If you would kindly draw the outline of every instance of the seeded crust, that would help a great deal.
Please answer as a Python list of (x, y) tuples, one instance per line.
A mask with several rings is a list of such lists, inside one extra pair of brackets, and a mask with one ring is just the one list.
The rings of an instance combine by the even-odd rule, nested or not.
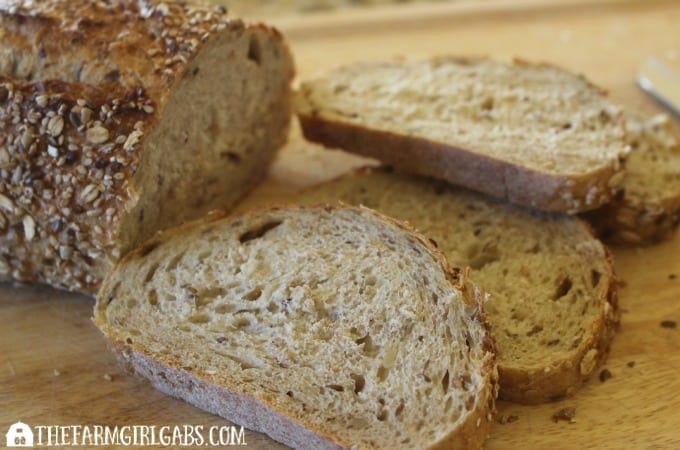
[(625, 245), (643, 245), (656, 243), (671, 238), (680, 222), (680, 141), (668, 117), (662, 114), (648, 119), (642, 118), (629, 113), (626, 124), (628, 138), (631, 143), (632, 150), (627, 163), (627, 172), (621, 190), (615, 199), (609, 204), (585, 215), (602, 238), (614, 244)]
[[(262, 24), (248, 25), (228, 17), (224, 8), (144, 0), (132, 1), (47, 0), (3, 2), (0, 8), (0, 126), (4, 133), (0, 139), (0, 278), (46, 283), (59, 288), (93, 294), (113, 261), (163, 227), (199, 216), (211, 209), (230, 207), (263, 177), (274, 154), (286, 139), (290, 113), (290, 82), (294, 72), (291, 55), (279, 32)], [(233, 83), (241, 96), (217, 86)], [(216, 70), (225, 71), (225, 81), (218, 83)], [(216, 89), (213, 101), (209, 89)]]
[(307, 189), (285, 201), (312, 204), (340, 201), (352, 205), (363, 205), (408, 222), (435, 243), (451, 264), (457, 267), (470, 266), (470, 279), (491, 295), (486, 310), (496, 344), (500, 379), (500, 399), (531, 404), (551, 401), (573, 394), (605, 361), (619, 321), (616, 292), (616, 280), (609, 254), (581, 219), (560, 214), (546, 214), (507, 205), (461, 188), (455, 188), (440, 182), (380, 168), (363, 168), (352, 173)]
[[(95, 307), (94, 322), (107, 337), (125, 369), (151, 381), (155, 388), (298, 449), (365, 449), (391, 446), (434, 449), (481, 448), (491, 426), (497, 389), (497, 373), (483, 311), (484, 294), (468, 281), (466, 273), (450, 268), (444, 257), (424, 238), (398, 222), (367, 209), (323, 207), (309, 208), (295, 207), (258, 211), (223, 219), (218, 215), (164, 232), (124, 258), (105, 279)], [(380, 279), (357, 269), (380, 270), (397, 262), (406, 266), (390, 272), (393, 279)], [(421, 277), (430, 277), (419, 296), (401, 292), (419, 285)], [(380, 255), (380, 264), (357, 259), (358, 253)], [(307, 247), (321, 240), (330, 247)], [(284, 259), (275, 261), (267, 257), (270, 251)], [(348, 375), (349, 371), (361, 375), (361, 383)], [(367, 314), (353, 314), (364, 307), (373, 311)], [(281, 286), (291, 288), (289, 295), (278, 291)], [(237, 257), (239, 271), (229, 265)], [(464, 407), (461, 398), (475, 399)], [(344, 364), (336, 365), (335, 358), (343, 358)], [(448, 407), (449, 413), (432, 413)], [(346, 275), (356, 282), (342, 281)], [(276, 312), (278, 303), (286, 310)], [(271, 280), (263, 284), (260, 275)]]
[[(448, 57), (419, 62), (363, 63), (341, 68), (324, 77), (303, 83), (295, 99), (295, 106), (305, 137), (311, 141), (378, 159), (385, 163), (414, 173), (440, 179), (522, 205), (541, 210), (574, 213), (593, 209), (610, 201), (623, 179), (623, 162), (627, 153), (621, 111), (605, 99), (604, 92), (583, 78), (546, 64), (534, 64), (518, 60), (505, 64), (482, 59)], [(386, 93), (363, 92), (358, 86), (371, 85), (384, 71)], [(520, 128), (507, 118), (518, 114), (518, 106), (535, 109), (524, 117)], [(445, 123), (438, 117), (429, 119), (434, 107), (450, 116)], [(533, 119), (541, 126), (535, 134), (524, 129)], [(533, 84), (517, 93), (511, 85), (525, 81)], [(505, 133), (513, 137), (514, 148), (505, 148), (509, 142)], [(348, 92), (361, 98), (368, 96), (368, 101), (352, 99)], [(383, 101), (392, 103), (379, 109), (376, 104)], [(477, 95), (476, 90), (498, 90)], [(554, 105), (572, 101), (568, 108)], [(537, 95), (533, 90), (538, 86), (545, 91)], [(482, 74), (488, 78), (474, 83)], [(573, 95), (583, 100), (574, 104)], [(402, 78), (407, 75), (411, 76), (407, 84)], [(443, 101), (442, 92), (449, 96)], [(449, 82), (454, 75), (460, 78)]]

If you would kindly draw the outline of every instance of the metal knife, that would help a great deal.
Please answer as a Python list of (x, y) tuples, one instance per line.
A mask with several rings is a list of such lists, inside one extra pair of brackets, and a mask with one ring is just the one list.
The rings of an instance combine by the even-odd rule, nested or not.
[(640, 87), (677, 115), (680, 116), (680, 72), (669, 67), (658, 59), (654, 58), (650, 58), (643, 63), (637, 76), (637, 82)]

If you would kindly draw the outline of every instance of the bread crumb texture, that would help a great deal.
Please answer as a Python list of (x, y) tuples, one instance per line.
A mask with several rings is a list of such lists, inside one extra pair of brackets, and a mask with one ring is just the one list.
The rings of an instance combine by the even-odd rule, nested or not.
[[(240, 395), (253, 397), (275, 411), (344, 446), (362, 448), (426, 448), (446, 438), (470, 419), (483, 431), (491, 419), (496, 378), (491, 345), (472, 286), (462, 287), (461, 275), (444, 268), (446, 262), (417, 235), (367, 209), (316, 208), (257, 212), (226, 220), (204, 223), (167, 234), (125, 258), (107, 279), (97, 300), (95, 323), (114, 341)], [(261, 418), (247, 425), (268, 433), (267, 421)], [(149, 376), (162, 382), (166, 374), (153, 373)]]

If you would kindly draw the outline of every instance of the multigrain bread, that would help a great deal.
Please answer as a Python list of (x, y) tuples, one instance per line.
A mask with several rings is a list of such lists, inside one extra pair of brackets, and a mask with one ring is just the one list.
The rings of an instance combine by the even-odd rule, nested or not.
[(610, 201), (623, 179), (622, 163), (627, 152), (621, 111), (606, 100), (603, 91), (582, 78), (550, 65), (515, 61), (509, 64), (489, 60), (450, 57), (414, 62), (401, 61), (360, 63), (340, 68), (320, 78), (302, 83), (294, 103), (306, 138), (325, 145), (376, 158), (388, 164), (415, 173), (440, 179), (519, 204), (542, 210), (574, 212), (590, 210)]
[(470, 278), (492, 296), (486, 308), (493, 338), (496, 342), (500, 381), (500, 398), (522, 403), (538, 403), (556, 399), (572, 393), (587, 379), (592, 376), (607, 357), (618, 319), (614, 273), (608, 253), (581, 220), (570, 216), (534, 212), (503, 204), (466, 190), (423, 178), (384, 170), (368, 168), (306, 190), (300, 195), (288, 200), (309, 204), (340, 201), (355, 205), (361, 204), (398, 219), (407, 221), (420, 232), (432, 239), (454, 267), (471, 267)]
[(628, 113), (626, 123), (627, 135), (632, 147), (626, 166), (626, 174), (621, 191), (612, 202), (590, 213), (585, 216), (604, 239), (612, 243), (633, 245), (650, 244), (670, 238), (680, 222), (680, 142), (671, 123), (666, 115), (660, 115), (647, 119)]
[(290, 53), (279, 32), (264, 25), (250, 25), (228, 18), (223, 8), (194, 6), (185, 2), (57, 0), (36, 2), (15, 0), (0, 3), (0, 210), (0, 279), (44, 282), (60, 288), (90, 293), (95, 291), (108, 267), (122, 254), (147, 239), (156, 230), (202, 214), (211, 209), (230, 207), (266, 173), (274, 152), (285, 142), (291, 111), (290, 83), (294, 69)]
[(111, 342), (127, 368), (148, 379), (162, 391), (297, 448), (315, 449), (426, 448), (480, 448), (490, 427), (497, 388), (493, 344), (488, 335), (482, 312), (483, 294), (467, 281), (466, 274), (449, 268), (444, 258), (427, 240), (394, 221), (367, 209), (319, 207), (309, 209), (293, 208), (253, 212), (223, 220), (209, 219), (165, 232), (124, 258), (106, 279), (97, 298), (94, 321)]

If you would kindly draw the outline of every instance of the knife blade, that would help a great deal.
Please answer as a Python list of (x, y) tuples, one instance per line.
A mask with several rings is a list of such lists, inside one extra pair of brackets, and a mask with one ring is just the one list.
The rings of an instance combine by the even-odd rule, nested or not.
[(678, 116), (680, 116), (680, 72), (669, 67), (657, 58), (648, 58), (640, 68), (637, 77), (637, 82), (640, 88), (652, 96)]

